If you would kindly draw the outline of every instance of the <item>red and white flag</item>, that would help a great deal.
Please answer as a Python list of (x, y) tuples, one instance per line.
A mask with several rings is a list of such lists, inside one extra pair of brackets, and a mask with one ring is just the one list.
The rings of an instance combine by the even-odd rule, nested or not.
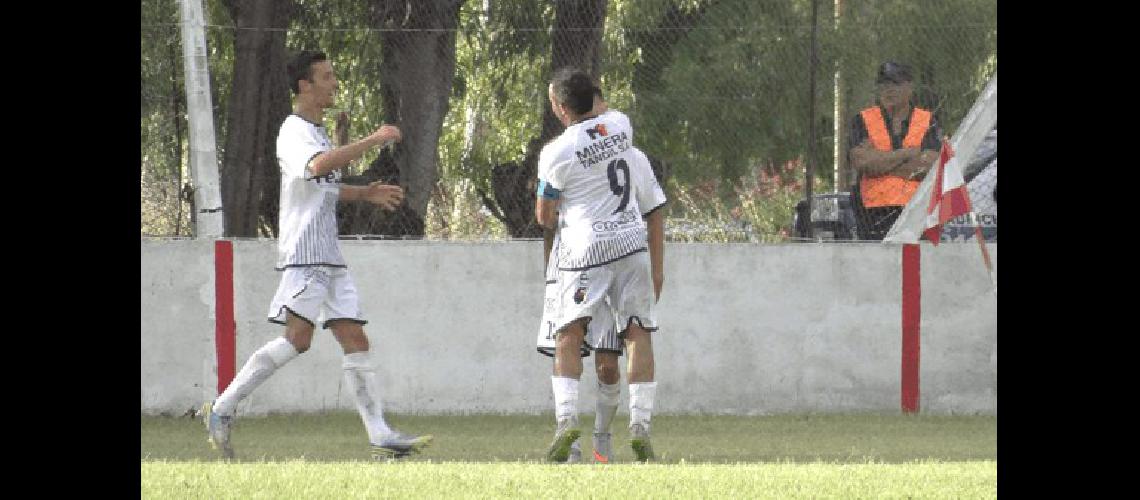
[(943, 139), (938, 165), (932, 174), (925, 178), (884, 239), (885, 242), (902, 243), (917, 243), (921, 235), (925, 234), (928, 241), (935, 245), (939, 243), (943, 226), (951, 219), (972, 212), (971, 204), (959, 162), (954, 157), (954, 153), (949, 143)]
[(935, 188), (927, 208), (927, 221), (924, 233), (932, 244), (937, 245), (940, 240), (942, 229), (946, 222), (958, 216), (969, 213), (972, 209), (959, 162), (949, 162), (955, 154), (947, 141), (943, 140), (939, 163), (934, 184)]

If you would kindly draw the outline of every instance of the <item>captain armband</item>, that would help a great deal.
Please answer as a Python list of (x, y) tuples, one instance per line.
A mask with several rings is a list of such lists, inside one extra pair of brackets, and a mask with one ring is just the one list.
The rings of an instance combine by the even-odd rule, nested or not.
[(552, 200), (556, 200), (560, 198), (561, 191), (553, 187), (548, 183), (540, 178), (539, 180), (536, 195), (539, 197)]

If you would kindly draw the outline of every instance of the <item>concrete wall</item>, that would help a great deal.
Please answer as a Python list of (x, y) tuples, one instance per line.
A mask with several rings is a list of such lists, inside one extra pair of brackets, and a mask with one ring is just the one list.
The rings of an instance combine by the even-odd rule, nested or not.
[[(654, 337), (658, 387), (655, 412), (758, 414), (798, 412), (893, 411), (900, 408), (901, 296), (901, 247), (876, 244), (671, 244), (666, 244), (666, 281), (659, 309), (660, 330)], [(534, 350), (542, 303), (542, 244), (538, 241), (492, 242), (342, 241), (342, 248), (358, 288), (384, 390), (385, 410), (404, 413), (552, 412), (551, 361)], [(141, 412), (180, 414), (215, 396), (213, 241), (143, 239), (141, 255)], [(921, 412), (997, 414), (997, 303), (976, 244), (922, 246)], [(329, 332), (320, 329), (309, 351), (289, 363), (238, 407), (241, 414), (354, 408), (341, 382), (341, 350)], [(234, 276), (238, 369), (257, 348), (284, 331), (265, 319), (280, 275), (273, 270), (275, 240), (234, 240)], [(582, 412), (592, 412), (595, 389), (592, 357), (586, 360), (581, 399)], [(627, 413), (628, 391), (623, 384), (621, 413)], [(997, 245), (988, 245), (996, 266)]]

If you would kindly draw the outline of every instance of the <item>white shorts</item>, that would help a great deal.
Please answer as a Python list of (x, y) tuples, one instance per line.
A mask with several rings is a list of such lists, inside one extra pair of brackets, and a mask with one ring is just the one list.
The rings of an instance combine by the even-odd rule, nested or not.
[[(588, 357), (592, 350), (615, 352), (620, 356), (623, 351), (623, 342), (618, 338), (616, 322), (611, 308), (606, 303), (598, 307), (590, 322), (586, 326), (586, 334), (580, 350), (581, 357)], [(547, 356), (554, 357), (556, 348), (556, 331), (554, 327), (553, 315), (557, 310), (552, 306), (557, 296), (557, 281), (551, 280), (546, 285), (546, 294), (544, 302), (544, 311), (537, 336), (537, 352)]]
[[(648, 252), (644, 251), (632, 254), (605, 265), (577, 271), (558, 271), (552, 300), (547, 300), (547, 306), (551, 308), (550, 318), (552, 331), (559, 332), (576, 319), (587, 317), (611, 323), (615, 323), (616, 339), (623, 338), (629, 325), (635, 320), (641, 328), (651, 332), (657, 330), (655, 311), (655, 297), (651, 276), (651, 267)], [(611, 309), (612, 319), (606, 318), (606, 309)], [(598, 335), (604, 332), (599, 328)]]
[(287, 310), (308, 322), (315, 327), (317, 323), (322, 323), (323, 328), (329, 328), (329, 322), (336, 320), (350, 320), (362, 325), (367, 323), (361, 318), (356, 287), (346, 268), (314, 266), (312, 267), (289, 267), (283, 271), (280, 283), (268, 312), (270, 322), (281, 324), (285, 324)]

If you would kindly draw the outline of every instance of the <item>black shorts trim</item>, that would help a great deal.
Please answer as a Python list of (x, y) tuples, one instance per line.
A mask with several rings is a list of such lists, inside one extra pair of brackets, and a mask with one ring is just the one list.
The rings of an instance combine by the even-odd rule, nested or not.
[(572, 268), (565, 268), (559, 267), (559, 271), (567, 271), (571, 272), (576, 271), (580, 271), (603, 266), (617, 261), (623, 258), (642, 252), (647, 252), (647, 248), (643, 247), (632, 251), (626, 254), (606, 261), (601, 263), (589, 265), (588, 266)]
[(344, 268), (347, 269), (348, 265), (342, 264), (317, 263), (313, 264), (288, 264), (282, 267), (274, 267), (274, 270), (279, 271), (283, 271), (289, 268), (296, 268), (319, 267)]
[(323, 329), (329, 329), (331, 322), (336, 321), (348, 321), (356, 323), (360, 325), (368, 324), (366, 320), (361, 320), (353, 318), (332, 318), (327, 320), (323, 324)]
[(644, 326), (639, 316), (631, 316), (627, 322), (626, 326), (617, 334), (617, 337), (624, 340), (626, 336), (628, 329), (635, 319), (640, 327), (650, 333), (656, 332), (660, 327), (654, 327), (650, 328)]
[(314, 159), (318, 156), (332, 150), (321, 151), (314, 154), (305, 162), (303, 170), (305, 174), (311, 175), (311, 177), (306, 177), (305, 180), (307, 180), (324, 176), (316, 176), (310, 168)]
[[(297, 317), (308, 323), (311, 327), (315, 328), (315, 323), (311, 320), (297, 313), (293, 310), (287, 306), (282, 305), (281, 308), (287, 311)], [(269, 322), (282, 325), (287, 325), (287, 323), (283, 321), (275, 320), (276, 316), (268, 318)], [(282, 315), (281, 314), (279, 309), (279, 311), (278, 316)]]
[[(538, 353), (551, 358), (555, 358), (555, 348), (541, 347), (537, 347), (536, 349)], [(590, 356), (591, 351), (585, 343), (580, 348), (580, 355), (582, 358), (586, 358)]]

